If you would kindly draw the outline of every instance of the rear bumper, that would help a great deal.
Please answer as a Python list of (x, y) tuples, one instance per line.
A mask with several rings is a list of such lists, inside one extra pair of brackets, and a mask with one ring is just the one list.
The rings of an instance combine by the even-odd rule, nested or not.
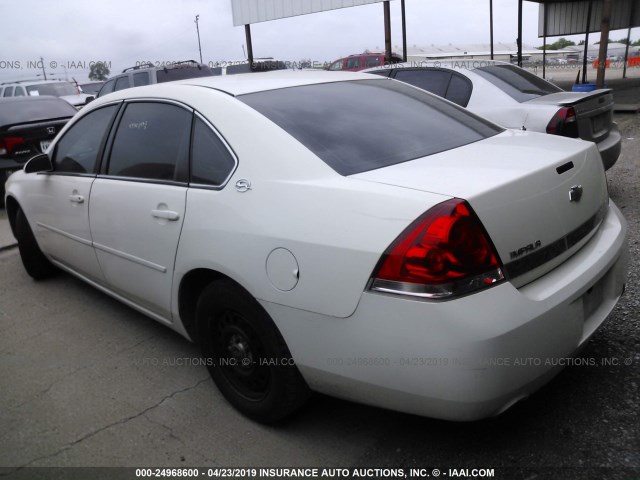
[(626, 222), (613, 202), (601, 228), (583, 248), (563, 264), (537, 280), (519, 289), (506, 282), (477, 294), (446, 302), (428, 302), (369, 292), (364, 293), (354, 314), (348, 318), (329, 317), (270, 303), (262, 303), (280, 329), (302, 374), (312, 389), (338, 397), (410, 413), (458, 421), (474, 420), (498, 414), (539, 388), (571, 361), (571, 357), (590, 337), (608, 316), (622, 294), (627, 274)]
[(605, 170), (607, 170), (612, 167), (620, 156), (622, 141), (618, 126), (614, 123), (609, 134), (606, 139), (597, 144), (598, 149), (602, 158), (603, 163)]

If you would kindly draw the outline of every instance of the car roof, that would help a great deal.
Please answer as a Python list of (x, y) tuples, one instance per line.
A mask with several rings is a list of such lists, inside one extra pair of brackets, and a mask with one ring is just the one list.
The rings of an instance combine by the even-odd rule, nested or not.
[(344, 81), (363, 80), (370, 80), (372, 76), (354, 72), (335, 72), (308, 70), (281, 70), (271, 72), (239, 74), (235, 75), (208, 77), (203, 77), (175, 82), (181, 84), (196, 85), (216, 89), (234, 96), (262, 91), (306, 85)]
[[(189, 85), (215, 89), (234, 96), (257, 92), (299, 86), (344, 81), (380, 79), (385, 81), (385, 78), (353, 72), (334, 72), (310, 70), (281, 70), (269, 72), (250, 73), (222, 76), (201, 77), (138, 88), (153, 89), (160, 88), (160, 85)], [(127, 89), (120, 92), (132, 91), (135, 96), (136, 89)]]
[(49, 80), (20, 80), (0, 83), (0, 87), (13, 86), (19, 86), (17, 85), (27, 86), (43, 84), (58, 83), (72, 83), (74, 82), (64, 80), (54, 79)]

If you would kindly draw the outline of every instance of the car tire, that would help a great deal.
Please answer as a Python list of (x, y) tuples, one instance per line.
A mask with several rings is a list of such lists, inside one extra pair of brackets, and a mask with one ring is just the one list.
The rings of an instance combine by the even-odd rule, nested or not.
[(197, 303), (196, 314), (199, 342), (211, 376), (223, 395), (235, 408), (248, 417), (263, 423), (272, 423), (280, 420), (291, 414), (304, 404), (311, 392), (294, 363), (286, 343), (273, 321), (259, 303), (247, 292), (232, 281), (224, 279), (213, 282), (204, 289)]
[(5, 206), (4, 200), (5, 194), (5, 183), (8, 179), (5, 172), (4, 171), (0, 171), (0, 208), (4, 208)]
[(15, 223), (15, 233), (22, 262), (25, 269), (30, 276), (36, 280), (40, 280), (48, 278), (55, 274), (57, 270), (49, 261), (41, 251), (24, 213), (21, 208), (17, 209)]

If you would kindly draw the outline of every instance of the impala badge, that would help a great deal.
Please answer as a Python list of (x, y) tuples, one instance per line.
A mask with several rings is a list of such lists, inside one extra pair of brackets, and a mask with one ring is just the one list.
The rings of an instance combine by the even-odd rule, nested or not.
[(582, 196), (583, 192), (583, 187), (580, 185), (574, 185), (576, 186), (572, 186), (569, 192), (569, 201), (572, 202), (579, 202)]
[(47, 133), (50, 134), (54, 134), (55, 132), (55, 127), (47, 127)]

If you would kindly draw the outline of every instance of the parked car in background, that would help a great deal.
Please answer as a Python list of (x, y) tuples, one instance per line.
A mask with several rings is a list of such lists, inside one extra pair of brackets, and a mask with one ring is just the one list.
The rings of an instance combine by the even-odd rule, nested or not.
[(186, 79), (213, 75), (213, 70), (206, 65), (199, 63), (194, 60), (188, 60), (180, 62), (176, 62), (168, 65), (158, 66), (148, 63), (124, 69), (122, 73), (108, 79), (102, 86), (98, 93), (97, 97), (101, 97), (109, 93), (129, 88)]
[[(609, 196), (597, 148), (591, 143), (531, 132), (506, 130), (438, 97), (403, 83), (372, 75), (303, 71), (197, 78), (119, 91), (93, 102), (63, 129), (47, 153), (34, 158), (7, 182), (7, 212), (26, 272), (39, 280), (62, 268), (200, 344), (205, 363), (220, 391), (241, 412), (264, 423), (279, 420), (303, 405), (311, 390), (395, 410), (453, 420), (473, 420), (500, 413), (547, 382), (602, 324), (624, 291), (627, 271), (626, 221)], [(533, 359), (539, 362), (507, 366), (494, 360)]]
[(33, 97), (21, 96), (23, 97), (0, 98), (0, 204), (4, 205), (5, 182), (11, 173), (22, 168), (27, 160), (38, 153), (45, 152), (53, 139), (66, 123), (77, 113), (76, 109), (67, 102), (61, 99), (49, 96), (39, 96)]
[(7, 82), (0, 84), (0, 97), (4, 98), (8, 97), (31, 96), (41, 96), (45, 95), (59, 97), (66, 101), (78, 109), (80, 109), (94, 99), (94, 95), (89, 95), (82, 93), (74, 83), (66, 81), (50, 80), (19, 80), (21, 81)]
[(79, 86), (81, 89), (83, 93), (97, 97), (97, 95), (104, 82), (100, 81), (101, 82), (93, 82), (81, 84)]
[(605, 169), (612, 167), (619, 157), (621, 150), (621, 137), (618, 127), (613, 121), (613, 96), (611, 90), (603, 89), (590, 92), (566, 92), (549, 82), (523, 69), (505, 62), (478, 60), (461, 60), (455, 61), (421, 62), (406, 63), (368, 70), (364, 72), (390, 77), (418, 87), (445, 98), (505, 127), (546, 133), (591, 141), (597, 144)]
[(267, 72), (271, 71), (284, 70), (288, 69), (287, 63), (283, 61), (277, 60), (271, 57), (266, 57), (264, 58), (255, 58), (251, 66), (247, 60), (221, 62), (211, 67), (213, 75), (229, 75), (245, 73)]
[[(326, 68), (331, 71), (359, 71), (365, 69), (386, 65), (385, 54), (383, 53), (365, 53), (363, 54), (354, 54), (337, 60), (332, 63)], [(403, 58), (393, 53), (391, 63), (403, 62)]]

